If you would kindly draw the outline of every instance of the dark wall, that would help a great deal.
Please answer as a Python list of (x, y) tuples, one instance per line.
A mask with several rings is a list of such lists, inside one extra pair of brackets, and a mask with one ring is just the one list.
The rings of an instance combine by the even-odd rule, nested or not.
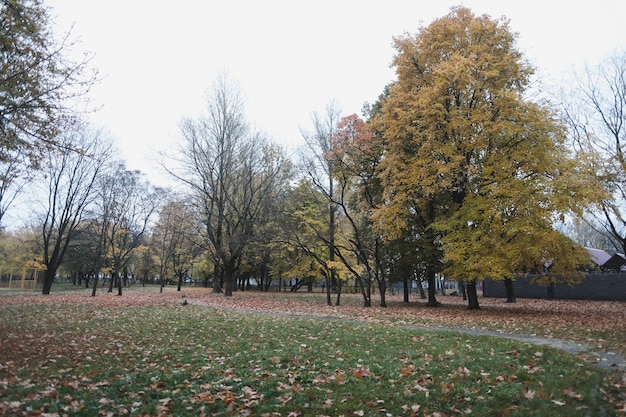
[[(622, 301), (626, 301), (626, 273), (608, 273), (601, 273), (587, 274), (585, 279), (579, 284), (572, 286), (562, 283), (554, 284), (554, 299), (563, 299), (596, 300)], [(548, 298), (548, 287), (530, 283), (531, 277), (521, 277), (513, 281), (514, 294), (517, 298)], [(483, 294), (485, 297), (506, 298), (505, 286), (504, 281), (497, 281), (485, 280), (483, 287)]]

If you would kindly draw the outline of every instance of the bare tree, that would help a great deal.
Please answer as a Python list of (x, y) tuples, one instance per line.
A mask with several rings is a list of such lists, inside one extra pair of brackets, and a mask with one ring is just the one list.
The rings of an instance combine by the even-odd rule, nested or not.
[[(354, 114), (341, 119), (337, 127), (337, 131), (333, 137), (333, 148), (329, 158), (335, 168), (337, 190), (334, 201), (347, 225), (348, 237), (346, 244), (340, 246), (336, 244), (336, 254), (353, 275), (360, 288), (366, 308), (371, 306), (371, 287), (373, 281), (378, 285), (381, 307), (386, 307), (386, 278), (384, 273), (381, 236), (375, 230), (372, 214), (382, 202), (382, 188), (378, 177), (380, 163), (383, 155), (381, 141), (371, 134), (364, 121)], [(349, 258), (347, 254), (354, 255)]]
[(596, 219), (588, 217), (583, 219), (579, 218), (574, 218), (570, 221), (561, 225), (558, 228), (562, 233), (570, 237), (576, 242), (585, 247), (600, 249), (610, 252), (621, 251), (622, 249), (620, 244), (616, 244), (615, 240), (603, 232), (604, 228)]
[[(101, 178), (100, 190), (99, 209), (102, 218), (101, 237), (103, 245), (106, 249), (104, 252), (112, 272), (112, 277), (108, 292), (112, 291), (114, 283), (117, 283), (118, 295), (122, 295), (122, 287), (127, 284), (129, 264), (132, 258), (133, 251), (142, 244), (153, 216), (160, 204), (165, 191), (154, 187), (144, 179), (139, 171), (128, 171), (124, 164), (120, 162), (114, 170)], [(94, 296), (97, 283), (97, 281), (94, 285)]]
[(159, 272), (163, 288), (164, 277), (171, 272), (178, 282), (178, 291), (180, 291), (183, 280), (191, 268), (195, 257), (199, 254), (200, 248), (195, 241), (195, 235), (194, 214), (191, 207), (184, 201), (174, 199), (164, 204), (161, 210), (151, 238), (151, 243), (158, 260)]
[(622, 251), (626, 253), (626, 91), (626, 50), (615, 54), (594, 68), (586, 68), (583, 74), (579, 75), (576, 92), (565, 108), (565, 115), (581, 159), (587, 163), (588, 172), (582, 174), (596, 179), (597, 185), (599, 205), (597, 210), (590, 213), (589, 226), (602, 233)]
[(220, 284), (223, 280), (225, 296), (231, 296), (236, 284), (236, 277), (244, 249), (253, 238), (255, 225), (267, 205), (266, 200), (272, 197), (272, 189), (286, 179), (284, 174), (288, 163), (281, 149), (259, 133), (252, 131), (245, 120), (243, 101), (237, 88), (223, 74), (215, 83), (207, 98), (207, 113), (198, 119), (184, 119), (181, 124), (181, 133), (184, 140), (180, 158), (181, 172), (170, 172), (190, 189), (195, 208), (202, 218), (207, 240), (206, 248), (210, 250), (215, 262), (217, 276), (214, 280), (214, 291), (222, 291)]
[[(338, 208), (337, 200), (336, 171), (336, 166), (333, 162), (334, 146), (333, 138), (340, 119), (340, 111), (335, 102), (330, 102), (327, 106), (325, 115), (314, 113), (311, 118), (313, 127), (312, 131), (308, 132), (303, 130), (302, 135), (306, 143), (306, 148), (300, 153), (300, 166), (303, 170), (303, 174), (318, 190), (325, 198), (327, 206), (326, 230), (316, 230), (316, 234), (325, 241), (328, 248), (328, 260), (331, 265), (335, 262), (337, 249), (335, 244), (336, 232), (336, 219)], [(337, 293), (336, 304), (340, 305), (341, 287), (341, 282), (337, 277), (334, 267), (329, 269), (329, 281), (326, 286), (328, 305), (332, 305), (331, 298), (331, 290), (335, 289)], [(318, 256), (318, 261), (322, 260)]]
[(2, 220), (4, 216), (9, 208), (20, 194), (25, 186), (29, 181), (31, 176), (26, 168), (19, 162), (17, 157), (11, 157), (4, 161), (0, 160), (0, 227), (2, 224)]
[(46, 266), (42, 294), (49, 294), (57, 271), (63, 260), (70, 243), (75, 237), (79, 226), (88, 207), (94, 199), (97, 180), (102, 166), (109, 156), (111, 151), (110, 141), (106, 139), (102, 131), (96, 131), (81, 125), (75, 125), (64, 132), (57, 139), (61, 147), (50, 148), (45, 163), (44, 178), (47, 189), (43, 190), (46, 196), (41, 230), (43, 241), (43, 262)]

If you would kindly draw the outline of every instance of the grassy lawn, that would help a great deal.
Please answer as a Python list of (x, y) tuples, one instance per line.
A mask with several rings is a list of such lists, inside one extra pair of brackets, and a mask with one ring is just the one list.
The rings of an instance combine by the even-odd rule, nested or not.
[[(549, 348), (504, 339), (469, 336), (455, 333), (412, 330), (389, 321), (356, 323), (351, 321), (296, 318), (245, 311), (265, 305), (274, 312), (273, 304), (261, 294), (234, 295), (231, 307), (210, 305), (231, 302), (201, 289), (186, 291), (186, 298), (170, 289), (163, 294), (135, 289), (120, 297), (104, 293), (92, 298), (83, 293), (50, 295), (3, 295), (0, 300), (0, 415), (120, 415), (345, 416), (585, 416), (618, 415), (624, 404), (621, 378), (571, 355)], [(298, 300), (278, 297), (292, 309)], [(343, 307), (322, 307), (328, 314)], [(311, 303), (318, 301), (309, 295), (302, 295)], [(374, 314), (361, 308), (362, 315)]]

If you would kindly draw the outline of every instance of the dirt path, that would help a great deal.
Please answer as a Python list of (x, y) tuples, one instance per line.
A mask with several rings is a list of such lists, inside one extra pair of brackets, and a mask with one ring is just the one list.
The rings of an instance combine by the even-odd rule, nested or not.
[(570, 354), (579, 354), (588, 353), (597, 358), (596, 365), (603, 369), (610, 370), (614, 370), (626, 373), (626, 359), (620, 355), (614, 352), (603, 352), (593, 351), (591, 347), (585, 344), (561, 339), (539, 337), (535, 336), (506, 333), (476, 329), (434, 327), (430, 328), (422, 327), (412, 327), (412, 328), (424, 330), (449, 331), (478, 336), (496, 337), (510, 339), (536, 345), (546, 346), (560, 350)]

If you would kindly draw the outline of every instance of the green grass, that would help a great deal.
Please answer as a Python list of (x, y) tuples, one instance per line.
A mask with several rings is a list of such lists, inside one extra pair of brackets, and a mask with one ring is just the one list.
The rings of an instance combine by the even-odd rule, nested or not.
[(112, 415), (184, 415), (333, 416), (477, 415), (482, 416), (583, 416), (616, 415), (608, 398), (604, 372), (573, 357), (549, 348), (493, 338), (473, 337), (453, 333), (415, 331), (391, 325), (359, 324), (330, 320), (292, 319), (220, 310), (199, 306), (98, 307), (94, 305), (62, 303), (0, 307), (0, 415), (30, 415), (42, 412), (71, 416)]

